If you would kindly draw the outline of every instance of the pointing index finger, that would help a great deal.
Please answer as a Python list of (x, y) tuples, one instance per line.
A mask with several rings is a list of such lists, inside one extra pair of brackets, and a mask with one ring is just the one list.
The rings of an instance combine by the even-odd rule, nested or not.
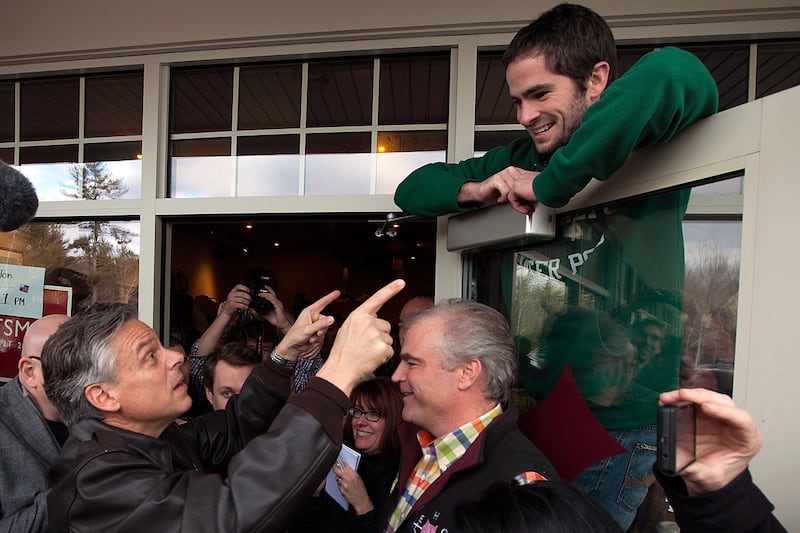
[(373, 315), (377, 315), (377, 313), (383, 305), (402, 290), (405, 286), (405, 281), (401, 279), (397, 279), (384, 286), (376, 292), (359, 306), (355, 311), (362, 311)]
[(335, 290), (320, 298), (308, 306), (309, 310), (312, 311), (320, 312), (326, 307), (333, 302), (340, 296), (341, 292), (339, 290)]

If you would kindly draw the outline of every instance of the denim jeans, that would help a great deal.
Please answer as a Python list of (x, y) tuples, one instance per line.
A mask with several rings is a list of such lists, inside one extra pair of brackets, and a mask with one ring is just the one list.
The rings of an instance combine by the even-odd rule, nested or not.
[(571, 484), (589, 495), (609, 512), (611, 516), (627, 531), (636, 516), (638, 508), (643, 501), (654, 478), (652, 469), (656, 456), (656, 425), (649, 425), (618, 430), (609, 430), (609, 434), (617, 440), (629, 452), (604, 459), (585, 469)]

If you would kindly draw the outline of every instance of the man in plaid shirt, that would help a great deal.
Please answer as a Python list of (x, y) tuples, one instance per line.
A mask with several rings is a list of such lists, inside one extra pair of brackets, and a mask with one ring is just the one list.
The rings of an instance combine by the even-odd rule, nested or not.
[(506, 318), (486, 305), (464, 300), (450, 300), (424, 310), (407, 321), (400, 363), (392, 377), (400, 386), (404, 401), (400, 434), (403, 447), (398, 479), (382, 513), (383, 530), (390, 533), (405, 531), (452, 531), (455, 524), (454, 506), (461, 500), (479, 493), (494, 482), (505, 481), (531, 482), (544, 479), (558, 482), (558, 476), (549, 461), (517, 428), (517, 410), (508, 401), (510, 390), (517, 378), (517, 355)]

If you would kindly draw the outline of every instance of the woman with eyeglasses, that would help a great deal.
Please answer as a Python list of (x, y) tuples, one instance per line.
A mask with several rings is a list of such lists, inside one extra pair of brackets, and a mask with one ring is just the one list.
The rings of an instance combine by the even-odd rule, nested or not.
[(354, 388), (351, 395), (351, 405), (344, 429), (344, 442), (362, 454), (357, 471), (345, 463), (334, 467), (338, 488), (350, 505), (346, 511), (320, 487), (319, 494), (311, 500), (290, 529), (290, 533), (319, 532), (373, 532), (378, 530), (378, 515), (389, 493), (399, 467), (400, 443), (397, 429), (401, 420), (402, 398), (398, 385), (385, 377), (377, 377), (361, 383)]

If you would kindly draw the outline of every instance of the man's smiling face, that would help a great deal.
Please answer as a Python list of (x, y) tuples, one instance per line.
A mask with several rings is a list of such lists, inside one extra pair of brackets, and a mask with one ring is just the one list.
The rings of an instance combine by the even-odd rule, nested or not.
[(542, 54), (521, 56), (507, 66), (506, 75), (510, 96), (517, 109), (517, 120), (527, 131), (533, 140), (537, 151), (543, 159), (547, 160), (556, 150), (568, 142), (573, 132), (579, 127), (583, 114), (591, 103), (586, 91), (581, 89), (572, 78), (552, 72), (548, 67)]

